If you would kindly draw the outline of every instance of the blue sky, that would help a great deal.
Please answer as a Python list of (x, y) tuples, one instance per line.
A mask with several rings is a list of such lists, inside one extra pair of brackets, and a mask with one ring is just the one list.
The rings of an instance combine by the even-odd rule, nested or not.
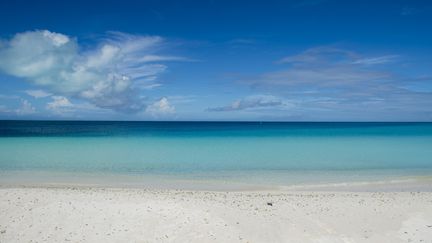
[(0, 2), (0, 98), (0, 119), (171, 120), (346, 121), (432, 121), (432, 3), (428, 1), (348, 1), (326, 0), (280, 1), (67, 1), (18, 1)]

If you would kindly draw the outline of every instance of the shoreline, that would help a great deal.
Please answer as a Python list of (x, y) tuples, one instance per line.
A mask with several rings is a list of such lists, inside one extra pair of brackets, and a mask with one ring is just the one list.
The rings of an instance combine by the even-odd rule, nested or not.
[[(218, 173), (210, 176), (200, 175), (188, 176), (160, 174), (79, 173), (73, 172), (29, 171), (0, 171), (0, 188), (41, 187), (79, 187), (84, 188), (88, 187), (95, 188), (131, 188), (161, 190), (219, 191), (335, 191), (343, 191), (350, 192), (361, 191), (370, 192), (415, 191), (432, 192), (432, 176), (427, 172), (423, 174), (397, 174), (393, 175), (388, 172), (362, 173), (352, 172), (336, 174), (315, 173), (309, 174), (293, 172), (289, 173), (267, 174), (254, 174), (243, 177), (233, 175), (217, 177)], [(308, 179), (316, 175), (312, 180)], [(293, 175), (298, 177), (292, 179)], [(284, 180), (283, 176), (289, 178)]]
[(421, 179), (417, 178), (408, 178), (397, 180), (368, 181), (350, 182), (330, 183), (287, 185), (275, 185), (271, 186), (247, 184), (241, 185), (232, 185), (222, 184), (219, 182), (209, 183), (193, 181), (181, 182), (174, 186), (175, 181), (172, 181), (165, 185), (151, 185), (141, 184), (137, 185), (125, 184), (113, 184), (109, 185), (99, 184), (73, 183), (55, 183), (51, 182), (39, 183), (16, 183), (0, 184), (0, 188), (51, 188), (68, 189), (72, 188), (87, 189), (117, 189), (122, 190), (133, 189), (152, 190), (175, 191), (220, 192), (432, 192), (432, 178)]

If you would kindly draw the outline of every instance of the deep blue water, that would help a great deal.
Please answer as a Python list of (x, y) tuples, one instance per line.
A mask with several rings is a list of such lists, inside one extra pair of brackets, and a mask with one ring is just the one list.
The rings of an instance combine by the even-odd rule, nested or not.
[(0, 137), (29, 137), (33, 136), (44, 137), (54, 136), (59, 137), (75, 137), (84, 136), (88, 137), (109, 136), (180, 136), (191, 137), (214, 136), (220, 137), (229, 136), (328, 136), (412, 136), (432, 136), (432, 123), (394, 122), (162, 122), (118, 121), (0, 121)]

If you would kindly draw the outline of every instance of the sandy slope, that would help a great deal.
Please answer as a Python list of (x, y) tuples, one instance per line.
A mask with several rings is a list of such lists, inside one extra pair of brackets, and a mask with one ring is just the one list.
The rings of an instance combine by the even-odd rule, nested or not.
[(351, 192), (267, 192), (263, 191), (247, 192), (218, 192), (130, 189), (76, 188), (4, 188), (0, 189), (0, 242), (191, 242), (373, 242), (432, 242), (432, 193), (428, 192), (413, 193), (405, 192)]

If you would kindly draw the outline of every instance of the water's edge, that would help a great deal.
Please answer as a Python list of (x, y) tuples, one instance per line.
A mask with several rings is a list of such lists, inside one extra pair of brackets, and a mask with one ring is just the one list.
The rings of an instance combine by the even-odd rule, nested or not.
[(117, 173), (85, 173), (50, 171), (22, 171), (0, 171), (0, 187), (85, 187), (108, 188), (131, 188), (175, 190), (234, 191), (432, 191), (432, 171), (417, 170), (405, 171), (384, 170), (364, 171), (296, 171), (286, 172), (282, 171), (254, 172), (226, 172), (217, 174), (213, 173), (173, 174), (139, 174)]

